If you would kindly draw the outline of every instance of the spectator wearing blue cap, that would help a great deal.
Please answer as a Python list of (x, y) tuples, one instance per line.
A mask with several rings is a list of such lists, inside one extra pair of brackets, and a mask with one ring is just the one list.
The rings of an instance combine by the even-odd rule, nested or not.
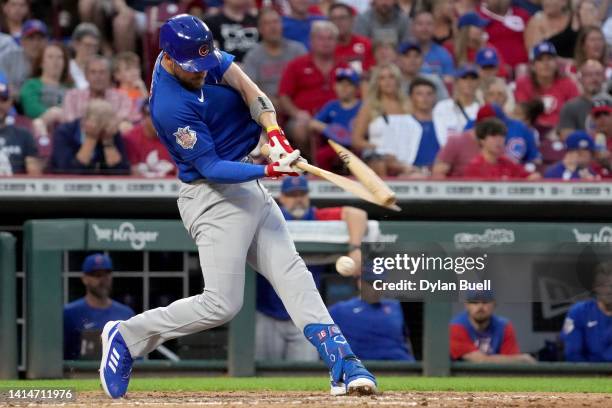
[(384, 275), (374, 274), (370, 268), (365, 267), (361, 278), (357, 282), (361, 296), (357, 296), (347, 300), (338, 302), (328, 309), (334, 321), (340, 328), (358, 358), (368, 360), (414, 361), (407, 327), (404, 322), (404, 316), (400, 302), (396, 300), (382, 298), (381, 292), (374, 289), (373, 282), (377, 280), (384, 279)]
[(593, 159), (596, 148), (594, 140), (587, 132), (578, 130), (573, 132), (568, 135), (565, 141), (566, 152), (562, 160), (553, 165), (546, 170), (544, 177), (565, 180), (575, 180), (579, 179), (588, 180), (593, 180), (601, 177), (593, 167)]
[(455, 77), (453, 85), (453, 98), (443, 100), (437, 103), (433, 111), (433, 118), (436, 129), (436, 133), (443, 146), (448, 138), (452, 136), (461, 134), (469, 121), (475, 119), (480, 105), (479, 101), (476, 98), (476, 94), (479, 84), (479, 78), (478, 69), (472, 65), (465, 65), (458, 68), (455, 72)]
[(428, 11), (422, 10), (416, 13), (413, 19), (412, 28), (412, 34), (415, 40), (422, 50), (424, 62), (422, 68), (422, 72), (434, 74), (444, 77), (445, 82), (451, 82), (455, 66), (451, 54), (443, 47), (433, 41), (434, 35), (434, 19), (432, 13)]
[(534, 15), (529, 21), (525, 29), (525, 44), (528, 50), (544, 40), (555, 46), (560, 57), (573, 60), (578, 31), (573, 28), (573, 13), (571, 0), (542, 1), (542, 10)]
[[(291, 360), (314, 361), (318, 360), (318, 353), (305, 338), (292, 322), (288, 313), (270, 283), (261, 275), (257, 273), (257, 290), (256, 339), (256, 359), (261, 360), (282, 359)], [(353, 259), (357, 265), (361, 265), (361, 243), (367, 228), (367, 213), (361, 209), (346, 206), (342, 207), (319, 208), (310, 205), (308, 180), (305, 176), (283, 178), (279, 200), (280, 208), (286, 220), (291, 221), (343, 221), (347, 224), (349, 251), (347, 255)], [(320, 282), (320, 276), (324, 269), (324, 265), (308, 265), (317, 286)], [(356, 270), (354, 276), (358, 276), (360, 271)]]
[(20, 46), (12, 47), (6, 49), (0, 47), (3, 51), (0, 55), (0, 72), (4, 72), (8, 79), (12, 90), (17, 96), (22, 85), (26, 79), (30, 77), (34, 66), (42, 58), (42, 54), (47, 44), (48, 36), (48, 30), (45, 24), (39, 20), (27, 20), (23, 25), (20, 40)]
[(0, 176), (8, 176), (19, 174), (39, 175), (41, 170), (36, 143), (31, 133), (26, 129), (15, 125), (15, 115), (12, 94), (9, 88), (9, 83), (7, 78), (0, 71)]
[(85, 288), (85, 296), (64, 306), (64, 359), (75, 360), (89, 354), (88, 350), (95, 349), (95, 345), (91, 343), (91, 339), (98, 337), (94, 335), (84, 336), (85, 331), (91, 334), (101, 333), (103, 327), (108, 321), (119, 320), (126, 320), (134, 316), (133, 310), (127, 306), (111, 299), (110, 295), (112, 290), (112, 274), (113, 266), (111, 258), (107, 255), (100, 253), (95, 253), (86, 257), (82, 265), (83, 274), (81, 280)]
[(505, 78), (508, 76), (508, 70), (501, 60), (500, 53), (495, 48), (487, 46), (479, 49), (475, 56), (474, 62), (478, 67), (481, 80), (498, 77)]
[(425, 78), (434, 84), (436, 88), (436, 101), (440, 101), (449, 97), (447, 88), (440, 76), (434, 74), (430, 74), (422, 72), (423, 60), (422, 50), (416, 42), (408, 41), (401, 44), (398, 48), (398, 59), (397, 64), (402, 74), (402, 88), (408, 95), (411, 82), (417, 77)]
[(465, 310), (450, 321), (450, 355), (453, 360), (461, 360), (480, 363), (486, 362), (493, 363), (535, 363), (535, 359), (527, 353), (521, 353), (512, 323), (507, 319), (494, 314), (495, 305), (494, 294), (490, 291), (470, 291), (466, 293)]
[(538, 98), (544, 103), (544, 113), (538, 117), (536, 124), (545, 132), (555, 128), (559, 122), (561, 108), (569, 100), (579, 95), (578, 87), (572, 79), (563, 75), (560, 71), (557, 60), (557, 52), (555, 46), (549, 42), (542, 42), (533, 47), (530, 57), (531, 61), (530, 74), (518, 78), (516, 82), (515, 98), (517, 103), (524, 103)]
[[(351, 134), (354, 120), (361, 106), (361, 102), (358, 97), (360, 81), (360, 76), (354, 69), (348, 68), (337, 68), (335, 77), (334, 88), (337, 98), (325, 104), (310, 123), (310, 129), (321, 134), (326, 138), (330, 139), (346, 147), (350, 147), (352, 142)], [(342, 167), (342, 161), (328, 143), (321, 143), (316, 150), (315, 157), (318, 166), (324, 169), (337, 171), (339, 167)]]

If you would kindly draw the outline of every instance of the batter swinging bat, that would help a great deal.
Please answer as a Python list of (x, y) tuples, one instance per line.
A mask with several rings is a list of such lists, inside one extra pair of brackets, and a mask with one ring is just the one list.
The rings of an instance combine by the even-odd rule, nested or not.
[[(295, 166), (309, 173), (322, 178), (355, 195), (360, 198), (377, 205), (397, 211), (401, 210), (397, 205), (381, 203), (373, 194), (362, 185), (352, 180), (304, 162), (297, 162)], [(260, 150), (262, 154), (268, 157), (269, 151), (269, 146), (265, 143)]]
[(369, 191), (376, 197), (377, 202), (384, 206), (393, 206), (396, 202), (395, 194), (378, 175), (354, 154), (349, 150), (337, 143), (328, 139), (327, 141), (336, 152), (351, 172), (365, 187)]

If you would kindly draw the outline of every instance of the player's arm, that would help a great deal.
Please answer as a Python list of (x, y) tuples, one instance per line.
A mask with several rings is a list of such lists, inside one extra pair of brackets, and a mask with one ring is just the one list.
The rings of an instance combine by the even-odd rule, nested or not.
[[(240, 92), (246, 104), (251, 108), (251, 112), (253, 119), (261, 125), (265, 129), (271, 127), (278, 126), (275, 113), (274, 108), (268, 97), (248, 76), (236, 63), (232, 63), (223, 76), (223, 80), (229, 85)], [(255, 109), (251, 106), (259, 104)]]
[(478, 363), (536, 363), (536, 360), (530, 355), (525, 353), (521, 354), (509, 355), (503, 355), (499, 354), (489, 355), (482, 352), (478, 350), (466, 354), (462, 356), (462, 360), (466, 361)]
[(223, 81), (240, 92), (245, 102), (249, 107), (252, 119), (254, 120), (264, 128), (268, 137), (270, 146), (270, 159), (274, 162), (278, 161), (283, 157), (294, 151), (286, 138), (284, 133), (277, 123), (276, 114), (273, 104), (266, 94), (251, 80), (237, 64), (232, 63), (223, 75)]

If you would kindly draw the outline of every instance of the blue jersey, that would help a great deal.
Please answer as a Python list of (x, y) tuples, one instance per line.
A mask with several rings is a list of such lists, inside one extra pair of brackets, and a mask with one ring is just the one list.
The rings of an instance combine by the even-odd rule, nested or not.
[(176, 77), (167, 72), (161, 65), (161, 53), (155, 65), (152, 82), (150, 103), (151, 117), (160, 139), (165, 145), (177, 166), (180, 180), (187, 183), (204, 178), (221, 183), (234, 183), (247, 181), (263, 177), (265, 173), (265, 166), (249, 164), (239, 162), (257, 145), (262, 128), (252, 119), (248, 108), (239, 92), (229, 87), (220, 85), (224, 74), (233, 62), (233, 55), (222, 52), (223, 57), (220, 65), (207, 72), (206, 82), (202, 89), (193, 90), (183, 87)]
[[(570, 170), (566, 168), (562, 161), (559, 161), (547, 169), (544, 174), (544, 178), (550, 178), (568, 180), (573, 180), (581, 178), (580, 171), (581, 169)], [(595, 175), (595, 173), (592, 169), (588, 168), (587, 170), (591, 175)]]
[(361, 101), (357, 102), (354, 106), (348, 109), (343, 108), (339, 100), (332, 100), (324, 105), (318, 113), (316, 114), (315, 119), (327, 124), (339, 124), (343, 126), (348, 130), (352, 130), (353, 126), (353, 122), (361, 106)]
[(78, 359), (80, 355), (81, 344), (81, 336), (82, 332), (88, 330), (97, 331), (101, 331), (103, 327), (108, 321), (119, 320), (126, 320), (134, 316), (133, 310), (129, 307), (115, 301), (113, 301), (110, 307), (103, 309), (94, 308), (88, 305), (84, 297), (75, 301), (65, 305), (63, 322), (64, 326), (64, 359)]
[(370, 304), (357, 297), (346, 301), (338, 302), (329, 308), (330, 315), (345, 336), (356, 356), (361, 359), (370, 360), (394, 360), (415, 361), (406, 343), (406, 338), (403, 313), (399, 302), (395, 300), (383, 300), (379, 303)]
[(422, 73), (433, 74), (441, 76), (446, 75), (453, 75), (454, 71), (454, 63), (451, 54), (443, 47), (435, 43), (431, 43), (429, 50), (423, 58), (424, 61), (421, 70)]
[[(538, 159), (541, 157), (533, 131), (528, 128), (525, 124), (515, 119), (506, 116), (501, 119), (507, 127), (507, 133), (505, 139), (505, 144), (506, 156), (515, 160), (515, 162), (524, 163), (528, 163)], [(470, 120), (464, 130), (472, 129), (475, 125), (475, 121)]]
[(574, 304), (568, 312), (563, 327), (561, 334), (561, 338), (564, 343), (564, 353), (566, 361), (579, 362), (612, 362), (612, 316), (608, 316), (603, 313), (598, 306), (596, 300), (592, 299)]
[(422, 134), (418, 149), (413, 165), (418, 166), (432, 166), (440, 147), (433, 122), (434, 121), (418, 121), (422, 128)]

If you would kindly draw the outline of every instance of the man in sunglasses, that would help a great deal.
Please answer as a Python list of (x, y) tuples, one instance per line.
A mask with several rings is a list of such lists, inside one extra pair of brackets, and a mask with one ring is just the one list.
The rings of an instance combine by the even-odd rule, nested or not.
[(12, 95), (9, 89), (9, 84), (5, 75), (0, 72), (0, 176), (8, 176), (19, 174), (39, 175), (41, 172), (41, 167), (37, 158), (38, 153), (35, 141), (31, 133), (25, 129), (14, 125), (15, 120)]

